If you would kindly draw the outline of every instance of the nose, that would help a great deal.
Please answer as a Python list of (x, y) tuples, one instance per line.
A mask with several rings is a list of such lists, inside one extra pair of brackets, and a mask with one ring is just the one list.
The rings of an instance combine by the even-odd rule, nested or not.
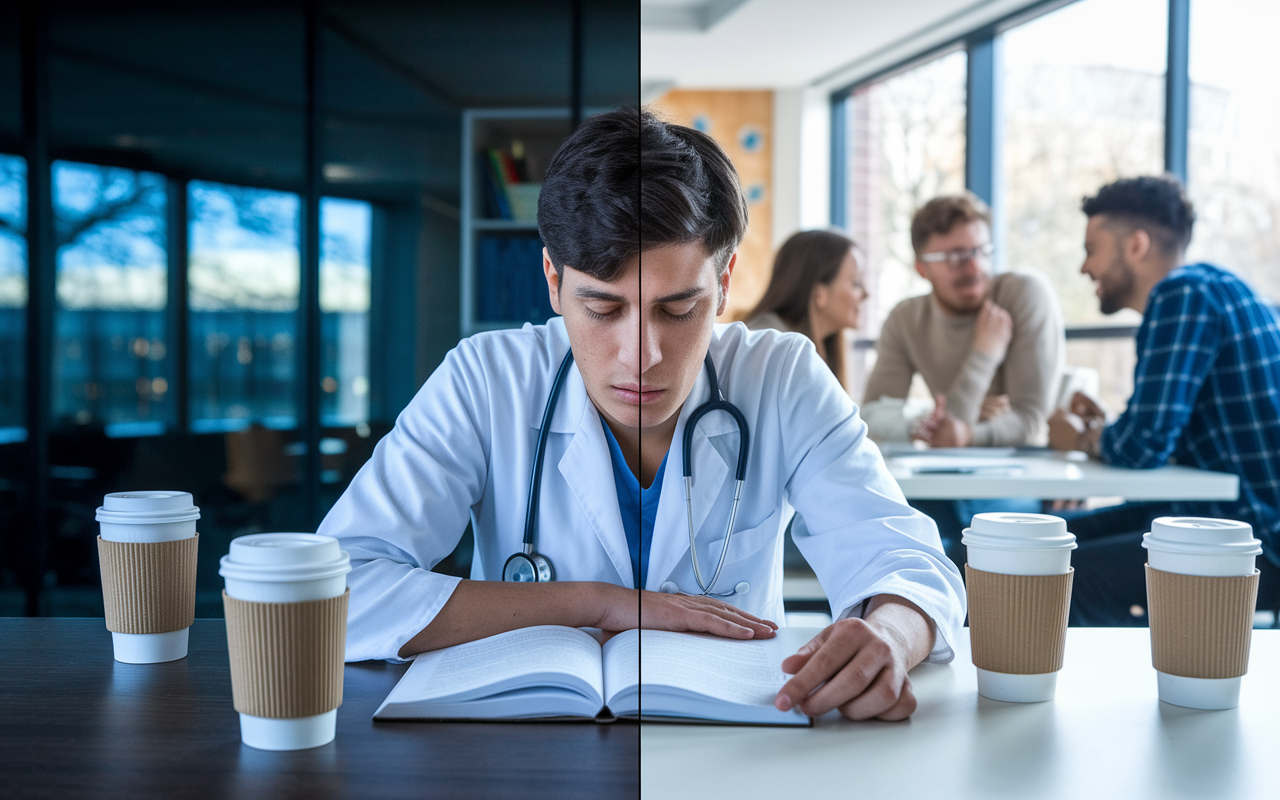
[(634, 375), (636, 380), (640, 380), (642, 375), (662, 360), (661, 350), (658, 343), (656, 334), (652, 334), (648, 322), (642, 317), (625, 326), (619, 350), (619, 359), (625, 366), (629, 374)]

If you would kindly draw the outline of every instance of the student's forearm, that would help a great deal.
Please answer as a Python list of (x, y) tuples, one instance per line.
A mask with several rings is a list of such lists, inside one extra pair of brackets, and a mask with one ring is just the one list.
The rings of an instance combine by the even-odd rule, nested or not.
[(596, 627), (612, 605), (634, 603), (638, 606), (638, 594), (633, 590), (601, 582), (566, 581), (542, 584), (463, 580), (431, 623), (400, 648), (400, 657), (459, 644), (519, 628), (547, 624), (575, 627)]

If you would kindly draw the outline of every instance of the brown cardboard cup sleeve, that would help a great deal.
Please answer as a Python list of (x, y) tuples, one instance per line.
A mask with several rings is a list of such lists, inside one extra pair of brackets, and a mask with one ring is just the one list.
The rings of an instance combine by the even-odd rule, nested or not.
[(1170, 675), (1206, 679), (1238, 678), (1247, 672), (1254, 610), (1260, 573), (1256, 569), (1252, 575), (1224, 577), (1193, 576), (1162, 571), (1146, 565), (1146, 575), (1153, 665), (1156, 670)]
[(97, 537), (107, 629), (115, 633), (154, 634), (180, 630), (191, 626), (194, 620), (198, 535), (175, 541), (140, 543), (112, 541)]
[(1041, 674), (1055, 672), (1063, 667), (1065, 639), (1074, 569), (1060, 575), (1008, 575), (977, 570), (966, 564), (966, 581), (973, 662), (979, 669), (1008, 674)]
[(342, 704), (346, 629), (349, 589), (340, 596), (320, 600), (286, 603), (244, 601), (223, 595), (232, 679), (233, 700), (236, 711), (254, 716), (278, 719), (288, 719), (318, 715), (337, 708)]

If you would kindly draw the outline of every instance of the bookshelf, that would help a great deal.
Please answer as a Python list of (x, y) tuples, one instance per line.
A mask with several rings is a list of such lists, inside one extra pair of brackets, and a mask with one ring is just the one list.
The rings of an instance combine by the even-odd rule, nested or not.
[(514, 219), (500, 218), (492, 192), (495, 168), (486, 174), (487, 154), (492, 150), (523, 150), (524, 184), (539, 184), (555, 151), (571, 131), (571, 116), (568, 108), (526, 108), (522, 109), (467, 109), (462, 114), (461, 293), (461, 334), (465, 337), (481, 331), (518, 327), (527, 321), (542, 323), (552, 315), (541, 268), (541, 246), (535, 218), (525, 213)]

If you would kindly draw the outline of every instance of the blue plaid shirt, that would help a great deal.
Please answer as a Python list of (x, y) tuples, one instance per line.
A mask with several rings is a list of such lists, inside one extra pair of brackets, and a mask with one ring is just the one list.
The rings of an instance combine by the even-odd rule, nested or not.
[(1152, 289), (1136, 339), (1137, 360), (1133, 394), (1124, 413), (1101, 433), (1099, 448), (1103, 460), (1119, 466), (1150, 469), (1172, 461), (1209, 470), (1233, 473), (1240, 477), (1240, 498), (1230, 502), (1175, 503), (1175, 514), (1230, 518), (1250, 523), (1272, 559), (1280, 562), (1280, 553), (1273, 548), (1280, 543), (1280, 323), (1274, 310), (1234, 274), (1208, 263), (1178, 267)]

